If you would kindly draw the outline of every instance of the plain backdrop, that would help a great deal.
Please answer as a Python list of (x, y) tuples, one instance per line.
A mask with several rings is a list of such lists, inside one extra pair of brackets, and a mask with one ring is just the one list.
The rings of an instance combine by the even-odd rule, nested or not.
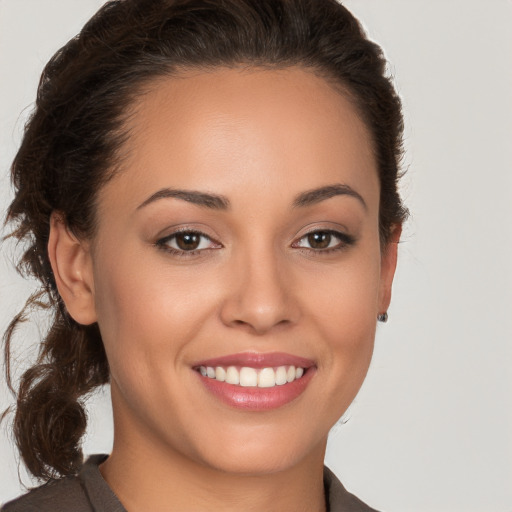
[[(329, 441), (327, 463), (350, 490), (379, 510), (401, 512), (512, 512), (512, 36), (512, 1), (506, 0), (351, 0), (344, 3), (360, 18), (372, 38), (383, 45), (404, 104), (406, 119), (406, 174), (401, 191), (412, 214), (404, 232), (389, 324), (379, 325), (374, 358), (365, 384), (342, 424), (335, 427)], [(47, 59), (74, 34), (103, 2), (99, 0), (0, 0), (0, 211), (3, 217), (12, 194), (7, 173), (35, 95), (39, 75)], [(6, 242), (0, 254), (0, 331), (20, 308), (32, 287), (15, 273), (10, 262), (16, 250)], [(107, 388), (89, 401), (90, 427), (83, 447), (86, 453), (110, 451), (112, 422)], [(0, 504), (23, 491), (17, 476), (31, 484), (19, 463), (5, 421), (0, 428)], [(33, 354), (32, 344), (44, 327), (31, 326), (21, 332), (21, 356)], [(0, 409), (13, 402), (3, 382), (0, 386)]]

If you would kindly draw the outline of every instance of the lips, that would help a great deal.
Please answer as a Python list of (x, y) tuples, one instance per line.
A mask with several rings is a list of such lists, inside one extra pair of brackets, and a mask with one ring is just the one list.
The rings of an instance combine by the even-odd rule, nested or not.
[(198, 362), (193, 365), (196, 369), (201, 366), (210, 367), (222, 366), (224, 367), (231, 366), (236, 366), (241, 367), (245, 366), (255, 368), (276, 367), (290, 365), (297, 367), (309, 368), (315, 364), (312, 360), (290, 354), (278, 352), (268, 353), (247, 352), (245, 353), (233, 354), (216, 358), (214, 358)]
[(312, 360), (285, 353), (257, 353), (252, 352), (231, 355), (200, 361), (192, 366), (201, 382), (213, 396), (229, 406), (246, 410), (267, 410), (280, 407), (298, 398), (305, 390), (316, 372), (316, 367)]

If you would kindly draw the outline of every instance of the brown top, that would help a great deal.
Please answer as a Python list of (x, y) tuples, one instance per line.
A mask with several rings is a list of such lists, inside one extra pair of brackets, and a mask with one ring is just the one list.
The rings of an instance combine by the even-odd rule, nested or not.
[[(117, 497), (103, 478), (99, 470), (99, 466), (109, 455), (94, 455), (89, 457), (77, 476), (72, 476), (50, 482), (32, 490), (25, 495), (6, 504), (1, 508), (0, 512), (127, 512)], [(328, 468), (324, 466), (324, 483), (328, 512), (378, 512), (365, 504), (346, 490), (336, 477)]]

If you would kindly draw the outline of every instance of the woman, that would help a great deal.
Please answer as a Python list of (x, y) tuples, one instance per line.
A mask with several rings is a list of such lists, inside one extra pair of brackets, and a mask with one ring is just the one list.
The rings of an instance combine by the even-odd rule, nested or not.
[[(397, 192), (402, 126), (399, 101), (387, 76), (380, 48), (367, 40), (353, 15), (333, 0), (150, 0), (111, 1), (47, 64), (39, 87), (37, 104), (12, 168), (16, 194), (7, 219), (17, 225), (13, 235), (29, 244), (21, 264), (42, 282), (41, 293), (29, 301), (28, 308), (46, 301), (54, 320), (43, 343), (38, 364), (25, 373), (19, 388), (14, 428), (19, 449), (30, 472), (52, 482), (5, 506), (4, 510), (243, 510), (310, 511), (373, 510), (347, 491), (323, 463), (328, 432), (354, 398), (363, 381), (371, 359), (377, 319), (386, 320), (402, 222), (407, 217)], [(113, 453), (90, 458), (83, 467), (80, 443), (87, 423), (81, 401), (93, 388), (110, 382), (114, 417)], [(15, 317), (5, 337), (8, 354), (16, 325), (23, 319)]]

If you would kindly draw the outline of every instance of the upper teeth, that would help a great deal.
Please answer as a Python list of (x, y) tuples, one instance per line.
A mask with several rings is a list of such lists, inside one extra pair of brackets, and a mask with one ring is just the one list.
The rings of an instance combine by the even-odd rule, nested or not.
[(226, 368), (219, 366), (216, 367), (202, 366), (198, 369), (202, 375), (214, 379), (231, 384), (247, 387), (273, 387), (276, 385), (284, 385), (302, 377), (305, 368), (293, 366), (280, 366), (275, 368), (269, 367), (267, 368), (257, 369), (250, 367), (240, 367), (230, 366)]

